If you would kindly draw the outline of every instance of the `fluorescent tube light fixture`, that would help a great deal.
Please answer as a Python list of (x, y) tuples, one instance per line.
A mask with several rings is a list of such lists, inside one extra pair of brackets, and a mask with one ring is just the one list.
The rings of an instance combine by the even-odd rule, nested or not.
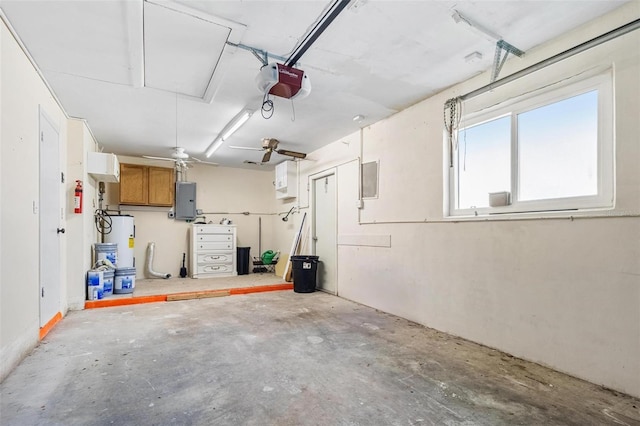
[(226, 140), (234, 133), (243, 125), (245, 124), (252, 115), (254, 111), (249, 109), (244, 109), (234, 117), (225, 127), (220, 133), (219, 135), (212, 143), (205, 152), (205, 156), (208, 158), (218, 149), (219, 149), (223, 142)]
[(205, 156), (208, 158), (221, 146), (224, 141), (222, 138), (219, 137), (214, 140), (205, 153)]
[(245, 124), (247, 120), (251, 117), (253, 111), (244, 109), (240, 114), (236, 115), (226, 127), (222, 135), (222, 139), (225, 140), (227, 139), (236, 131), (243, 125)]

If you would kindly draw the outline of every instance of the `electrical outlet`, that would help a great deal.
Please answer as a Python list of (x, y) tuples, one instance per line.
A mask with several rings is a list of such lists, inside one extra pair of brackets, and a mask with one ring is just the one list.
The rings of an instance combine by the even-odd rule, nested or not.
[(168, 218), (171, 219), (175, 218), (175, 215), (174, 211), (168, 211)]

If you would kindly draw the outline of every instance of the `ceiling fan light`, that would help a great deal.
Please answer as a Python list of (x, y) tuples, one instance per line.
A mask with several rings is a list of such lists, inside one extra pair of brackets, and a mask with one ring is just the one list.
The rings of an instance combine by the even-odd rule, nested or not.
[(174, 159), (180, 159), (184, 160), (189, 158), (189, 155), (186, 153), (184, 148), (180, 147), (176, 147), (175, 146), (174, 151), (171, 155)]

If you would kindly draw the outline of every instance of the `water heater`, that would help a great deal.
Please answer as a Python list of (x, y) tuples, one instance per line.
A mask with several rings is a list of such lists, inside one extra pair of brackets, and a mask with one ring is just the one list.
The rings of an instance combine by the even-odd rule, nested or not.
[(105, 228), (104, 241), (106, 243), (117, 243), (117, 267), (120, 268), (135, 267), (134, 250), (134, 244), (135, 232), (134, 217), (129, 215), (115, 215), (110, 217), (111, 221), (111, 229), (109, 233)]

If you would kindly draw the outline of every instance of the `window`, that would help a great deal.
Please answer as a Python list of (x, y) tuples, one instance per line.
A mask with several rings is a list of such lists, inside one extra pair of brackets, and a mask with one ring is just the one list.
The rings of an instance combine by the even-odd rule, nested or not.
[(611, 76), (607, 73), (557, 88), (544, 90), (462, 118), (457, 135), (457, 148), (454, 153), (454, 162), (449, 181), (450, 215), (469, 215), (604, 208), (613, 207), (613, 149)]

